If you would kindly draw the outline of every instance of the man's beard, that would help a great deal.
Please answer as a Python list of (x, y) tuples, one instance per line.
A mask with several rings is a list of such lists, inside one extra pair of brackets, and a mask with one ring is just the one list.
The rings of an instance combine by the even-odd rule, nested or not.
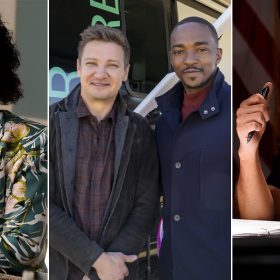
[(205, 87), (214, 76), (215, 76), (217, 70), (216, 68), (214, 72), (213, 70), (213, 72), (206, 80), (201, 82), (200, 84), (192, 86), (185, 83), (184, 83), (186, 87), (186, 88), (191, 89), (197, 89)]

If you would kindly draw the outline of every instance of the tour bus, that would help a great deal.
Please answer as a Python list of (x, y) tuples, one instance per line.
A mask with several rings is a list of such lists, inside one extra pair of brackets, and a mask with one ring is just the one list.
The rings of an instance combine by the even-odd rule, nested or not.
[[(178, 1), (170, 0), (109, 0), (101, 0), (79, 1), (69, 0), (65, 1), (49, 1), (49, 90), (50, 104), (68, 95), (79, 81), (76, 71), (77, 45), (81, 31), (90, 25), (102, 24), (121, 29), (128, 38), (131, 48), (130, 70), (128, 80), (123, 86), (122, 90), (129, 107), (133, 110), (172, 69), (170, 64), (168, 55), (169, 35), (172, 28), (178, 21), (188, 16), (200, 16), (214, 23), (229, 6), (231, 1), (182, 0)], [(230, 23), (227, 29), (222, 35), (219, 43), (223, 49), (223, 59), (220, 67), (225, 75), (227, 81), (231, 84), (231, 58)]]
[[(227, 82), (231, 84), (231, 35), (231, 21), (230, 0), (217, 0), (213, 1), (201, 0), (120, 0), (97, 0), (83, 1), (70, 0), (66, 1), (49, 1), (49, 103), (51, 104), (67, 96), (72, 89), (79, 83), (76, 70), (77, 48), (80, 33), (89, 25), (101, 24), (120, 29), (126, 34), (131, 47), (130, 69), (128, 79), (123, 85), (120, 92), (126, 101), (129, 108), (145, 116), (153, 126), (158, 114), (154, 100), (155, 96), (163, 93), (173, 86), (178, 80), (171, 67), (168, 54), (169, 46), (169, 36), (172, 29), (179, 20), (189, 16), (200, 16), (214, 24), (218, 31), (220, 39), (219, 43), (223, 50), (223, 60), (219, 66), (225, 75)], [(140, 268), (140, 279), (146, 275), (146, 279), (153, 279), (157, 272), (156, 258), (152, 258), (152, 266), (150, 262), (150, 255), (156, 255), (156, 237), (157, 227), (148, 240), (146, 250), (140, 256), (148, 256), (142, 259), (147, 263)]]

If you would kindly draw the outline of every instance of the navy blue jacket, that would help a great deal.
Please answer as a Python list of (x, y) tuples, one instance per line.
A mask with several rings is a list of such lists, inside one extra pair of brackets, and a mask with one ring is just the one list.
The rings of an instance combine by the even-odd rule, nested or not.
[(162, 114), (156, 126), (156, 136), (161, 168), (161, 180), (164, 198), (163, 216), (164, 230), (163, 241), (160, 253), (160, 280), (206, 280), (230, 280), (231, 242), (231, 126), (231, 98), (230, 87), (224, 80), (223, 74), (218, 69), (214, 81), (209, 93), (198, 111), (192, 113), (181, 123), (181, 108), (183, 100), (184, 88), (180, 81), (169, 91), (156, 99)]

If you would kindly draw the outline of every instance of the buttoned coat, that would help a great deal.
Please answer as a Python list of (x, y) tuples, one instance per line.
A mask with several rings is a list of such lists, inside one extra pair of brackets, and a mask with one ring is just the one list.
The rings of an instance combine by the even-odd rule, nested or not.
[[(115, 140), (115, 156), (113, 185), (109, 201), (97, 240), (90, 240), (79, 228), (73, 219), (73, 211), (72, 207), (74, 194), (76, 153), (78, 145), (79, 123), (75, 113), (80, 92), (79, 85), (68, 97), (50, 107), (50, 207), (50, 235), (50, 279), (62, 280), (67, 278), (69, 262), (73, 263), (92, 279), (99, 279), (95, 271), (91, 266), (103, 251), (120, 252), (127, 254), (138, 254), (144, 245), (148, 234), (156, 217), (158, 208), (158, 160), (152, 132), (149, 126), (142, 117), (128, 110), (123, 100), (118, 96), (117, 118), (114, 130)], [(137, 279), (137, 262), (129, 265), (129, 276), (125, 279)]]
[(230, 278), (231, 213), (230, 209), (231, 201), (231, 102), (230, 87), (224, 80), (223, 75), (218, 69), (211, 89), (198, 111), (192, 112), (185, 120), (181, 122), (181, 110), (183, 99), (184, 89), (181, 81), (177, 84), (167, 93), (156, 99), (162, 114), (156, 126), (156, 136), (161, 168), (161, 180), (164, 198), (163, 219), (163, 241), (160, 253), (160, 280), (183, 280), (187, 279), (198, 280), (226, 280)]

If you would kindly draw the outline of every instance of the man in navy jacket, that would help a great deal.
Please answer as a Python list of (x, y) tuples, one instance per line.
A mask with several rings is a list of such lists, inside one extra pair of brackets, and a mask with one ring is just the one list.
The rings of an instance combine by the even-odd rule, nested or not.
[(231, 90), (217, 66), (222, 56), (222, 51), (218, 46), (218, 37), (215, 28), (203, 18), (189, 17), (178, 23), (172, 31), (170, 40), (171, 46), (170, 57), (172, 65), (180, 81), (169, 91), (156, 99), (162, 114), (156, 126), (156, 136), (161, 168), (161, 180), (164, 198), (163, 217), (163, 239), (160, 254), (160, 280), (183, 280), (187, 279), (198, 280), (230, 280), (231, 233), (230, 229), (231, 219)]

